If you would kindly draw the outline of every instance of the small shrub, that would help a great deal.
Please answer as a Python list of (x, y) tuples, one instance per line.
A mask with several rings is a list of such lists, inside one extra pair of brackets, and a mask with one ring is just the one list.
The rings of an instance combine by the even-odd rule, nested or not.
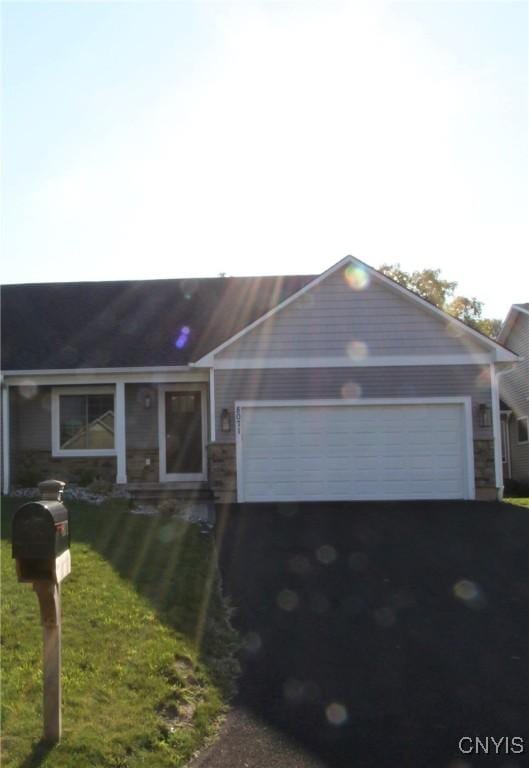
[(87, 487), (91, 485), (96, 479), (94, 471), (90, 469), (86, 468), (80, 471), (77, 480), (77, 484), (82, 487)]
[(36, 464), (35, 458), (33, 454), (25, 454), (21, 461), (16, 474), (16, 484), (21, 487), (26, 488), (33, 488), (38, 486), (38, 483), (44, 479)]
[(504, 492), (504, 496), (521, 497), (529, 497), (529, 483), (525, 482), (521, 482), (513, 479), (509, 479), (505, 481)]

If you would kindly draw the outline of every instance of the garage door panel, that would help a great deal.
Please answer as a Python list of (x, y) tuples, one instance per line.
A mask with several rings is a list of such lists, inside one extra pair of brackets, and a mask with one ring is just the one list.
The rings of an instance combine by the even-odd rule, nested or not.
[(464, 409), (461, 403), (442, 404), (348, 405), (292, 405), (242, 408), (240, 453), (238, 469), (241, 497), (245, 501), (286, 500), (338, 500), (458, 498), (467, 497), (466, 468), (466, 442)]

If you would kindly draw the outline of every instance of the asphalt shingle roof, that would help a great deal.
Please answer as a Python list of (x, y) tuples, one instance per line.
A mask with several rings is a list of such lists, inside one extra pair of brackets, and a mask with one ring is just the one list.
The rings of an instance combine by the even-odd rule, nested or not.
[(210, 351), (310, 282), (314, 275), (275, 277), (245, 277), (9, 285), (2, 286), (2, 370), (27, 370), (185, 365)]

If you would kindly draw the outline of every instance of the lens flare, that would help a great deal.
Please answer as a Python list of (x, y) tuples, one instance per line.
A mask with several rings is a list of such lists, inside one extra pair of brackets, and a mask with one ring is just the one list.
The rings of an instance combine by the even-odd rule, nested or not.
[(29, 380), (24, 380), (18, 387), (18, 392), (21, 397), (27, 400), (31, 400), (37, 395), (38, 389), (37, 385), (33, 381)]
[(453, 589), (454, 593), (457, 598), (466, 602), (471, 601), (475, 601), (479, 596), (480, 592), (478, 586), (473, 582), (469, 580), (460, 580), (454, 585)]
[(325, 565), (331, 564), (335, 561), (337, 557), (337, 553), (335, 549), (332, 545), (325, 544), (319, 547), (316, 551), (316, 556), (319, 562)]
[(344, 705), (337, 702), (332, 702), (327, 706), (325, 711), (328, 722), (332, 725), (336, 726), (340, 726), (346, 723), (348, 718), (348, 713), (346, 708)]
[(362, 387), (359, 383), (352, 381), (344, 383), (341, 388), (341, 395), (343, 399), (356, 399), (362, 397)]
[(355, 362), (359, 362), (364, 360), (368, 355), (368, 347), (366, 343), (362, 341), (358, 340), (354, 340), (347, 345), (346, 352), (351, 361)]
[(483, 389), (488, 389), (490, 386), (490, 376), (488, 368), (483, 368), (477, 376), (475, 380), (475, 384), (478, 388)]
[(288, 589), (283, 589), (277, 596), (277, 605), (283, 610), (290, 612), (294, 610), (298, 607), (299, 601), (297, 594), (293, 591)]
[(344, 271), (344, 276), (346, 281), (351, 288), (356, 291), (360, 291), (363, 290), (369, 286), (370, 280), (369, 275), (365, 269), (358, 265), (355, 266), (351, 264)]
[(191, 332), (189, 326), (183, 326), (180, 330), (179, 334), (175, 342), (175, 347), (178, 349), (183, 349), (188, 342), (189, 338)]

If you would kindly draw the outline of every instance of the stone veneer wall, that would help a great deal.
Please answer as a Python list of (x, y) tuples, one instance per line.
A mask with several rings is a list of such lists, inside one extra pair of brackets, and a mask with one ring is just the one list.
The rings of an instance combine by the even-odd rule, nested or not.
[(86, 485), (97, 478), (114, 485), (116, 478), (116, 457), (53, 457), (49, 451), (37, 450), (19, 450), (12, 453), (12, 465), (11, 474), (13, 485), (20, 487), (34, 487), (39, 482), (46, 479), (58, 479), (68, 483)]
[(208, 477), (209, 485), (214, 495), (215, 501), (219, 503), (232, 503), (236, 502), (236, 456), (234, 443), (212, 443), (207, 446), (208, 468)]
[[(153, 449), (146, 448), (144, 449), (127, 449), (126, 456), (127, 465), (126, 469), (127, 473), (127, 480), (129, 483), (152, 482), (159, 482), (159, 452), (157, 448)], [(146, 464), (146, 460), (150, 460), (150, 465)]]
[(475, 477), (476, 500), (495, 500), (497, 495), (494, 460), (494, 444), (492, 439), (479, 439), (474, 441), (474, 455)]

